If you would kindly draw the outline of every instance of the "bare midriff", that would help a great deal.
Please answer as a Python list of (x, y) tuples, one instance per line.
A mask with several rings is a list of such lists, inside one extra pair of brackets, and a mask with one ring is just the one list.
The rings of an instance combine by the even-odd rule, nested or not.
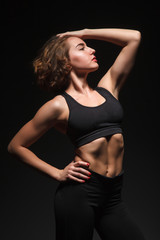
[(97, 139), (82, 146), (81, 146), (75, 150), (75, 161), (79, 161), (80, 160), (85, 161), (89, 163), (89, 169), (107, 177), (112, 177), (116, 176), (122, 171), (123, 167), (124, 144), (123, 135), (119, 133), (118, 133), (111, 136), (103, 137)]

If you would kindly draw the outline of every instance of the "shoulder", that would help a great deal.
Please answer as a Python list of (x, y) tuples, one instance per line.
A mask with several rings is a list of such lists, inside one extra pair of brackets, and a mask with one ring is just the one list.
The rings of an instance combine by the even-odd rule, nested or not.
[(37, 112), (36, 115), (37, 119), (38, 117), (45, 118), (43, 119), (54, 121), (52, 120), (57, 120), (63, 116), (66, 111), (66, 103), (64, 97), (60, 95), (57, 95), (57, 96), (43, 104)]
[(62, 95), (58, 95), (52, 99), (45, 104), (50, 108), (55, 111), (60, 112), (66, 109), (66, 102), (63, 96)]
[(66, 102), (63, 96), (59, 95), (56, 96), (52, 99), (45, 103), (42, 107), (47, 108), (45, 109), (49, 108), (49, 110), (60, 112), (65, 109), (66, 105)]

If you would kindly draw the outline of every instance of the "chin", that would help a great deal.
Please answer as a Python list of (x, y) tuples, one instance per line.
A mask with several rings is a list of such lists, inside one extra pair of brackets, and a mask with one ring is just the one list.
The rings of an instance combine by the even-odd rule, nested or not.
[(99, 66), (97, 63), (97, 66), (93, 68), (90, 69), (90, 72), (94, 72), (94, 71), (98, 70)]

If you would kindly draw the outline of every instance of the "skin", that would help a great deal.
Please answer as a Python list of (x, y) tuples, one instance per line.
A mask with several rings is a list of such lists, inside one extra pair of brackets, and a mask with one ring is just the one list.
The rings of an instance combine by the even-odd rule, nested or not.
[[(28, 147), (36, 141), (47, 131), (52, 127), (53, 127), (63, 133), (66, 134), (69, 111), (68, 106), (63, 96), (59, 95), (53, 99), (44, 104), (30, 121), (23, 126), (10, 142), (8, 146), (8, 151), (18, 157), (23, 161), (44, 172), (59, 181), (65, 181), (68, 179), (72, 179), (79, 182), (83, 182), (90, 178), (90, 169), (101, 174), (109, 177), (113, 177), (119, 174), (122, 169), (124, 149), (124, 143), (122, 134), (115, 134), (112, 136), (99, 138), (74, 150), (76, 151), (74, 160), (63, 169), (58, 169), (37, 157)], [(71, 36), (67, 40), (69, 47), (69, 55), (72, 68), (70, 75), (71, 82), (66, 92), (72, 96), (76, 101), (85, 106), (91, 107), (101, 105), (105, 100), (99, 93), (90, 88), (87, 82), (87, 77), (89, 73), (97, 70), (99, 66), (97, 60), (94, 58), (95, 54), (95, 50), (87, 46), (84, 39), (96, 39), (110, 42), (121, 46), (122, 48), (114, 63), (98, 83), (98, 87), (103, 87), (110, 91), (114, 97), (118, 99), (119, 93), (133, 65), (138, 47), (141, 39), (140, 32), (134, 30), (118, 29), (83, 29), (85, 30), (75, 31), (58, 34), (59, 38), (65, 35)]]

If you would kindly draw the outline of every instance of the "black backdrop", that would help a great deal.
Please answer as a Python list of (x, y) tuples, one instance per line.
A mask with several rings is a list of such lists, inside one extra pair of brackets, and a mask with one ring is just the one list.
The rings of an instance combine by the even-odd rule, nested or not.
[[(31, 240), (35, 239), (44, 240), (55, 240), (55, 224), (53, 204), (54, 194), (58, 183), (49, 177), (24, 164), (7, 153), (7, 144), (18, 130), (33, 117), (37, 110), (47, 101), (53, 97), (38, 89), (35, 83), (35, 77), (33, 73), (32, 62), (42, 44), (52, 35), (61, 32), (86, 28), (117, 27), (139, 29), (142, 34), (142, 40), (137, 57), (136, 63), (120, 95), (120, 100), (124, 108), (125, 114), (123, 125), (125, 140), (125, 151), (124, 164), (125, 174), (123, 196), (130, 211), (148, 240), (158, 240), (160, 236), (159, 216), (160, 212), (159, 204), (160, 200), (159, 185), (158, 183), (160, 179), (159, 170), (160, 165), (159, 152), (158, 116), (159, 112), (158, 86), (159, 74), (159, 59), (158, 52), (159, 48), (158, 8), (154, 3), (121, 2), (97, 1), (63, 1), (17, 1), (6, 1), (2, 7), (3, 18), (1, 31), (4, 30), (1, 36), (3, 42), (1, 46), (1, 59), (3, 60), (1, 88), (1, 140), (0, 147), (1, 151), (2, 181), (1, 191), (2, 205), (2, 239)], [(41, 158), (57, 167), (62, 168), (73, 159), (73, 148), (67, 137), (52, 129), (30, 148)], [(99, 70), (89, 75), (89, 83), (94, 87), (113, 62), (120, 48), (109, 43), (99, 42), (95, 40), (88, 40), (88, 44), (96, 49), (96, 55), (100, 64)], [(94, 240), (100, 240), (95, 231)]]

